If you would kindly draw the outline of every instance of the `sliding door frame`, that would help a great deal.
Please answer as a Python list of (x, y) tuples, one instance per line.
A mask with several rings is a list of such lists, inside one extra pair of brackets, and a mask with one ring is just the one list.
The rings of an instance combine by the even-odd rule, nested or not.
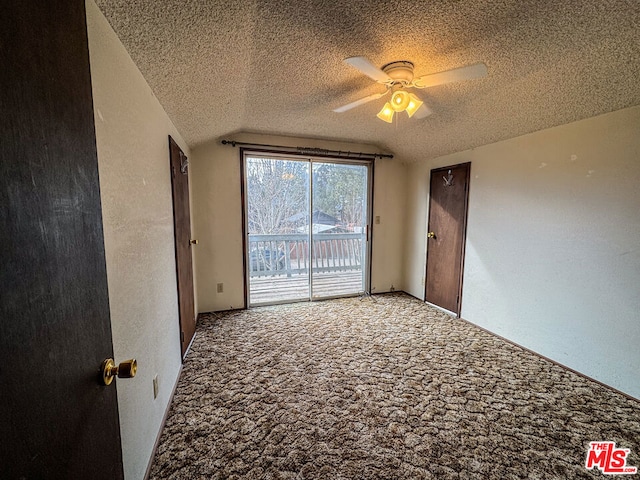
[[(244, 291), (244, 309), (267, 304), (259, 304), (251, 305), (249, 300), (250, 288), (248, 237), (249, 230), (247, 209), (248, 205), (247, 197), (246, 158), (252, 156), (278, 159), (292, 161), (309, 162), (309, 211), (313, 212), (313, 163), (329, 163), (349, 165), (359, 165), (367, 167), (366, 210), (367, 217), (365, 226), (366, 232), (365, 242), (366, 246), (365, 253), (366, 266), (363, 267), (364, 281), (364, 294), (368, 295), (371, 291), (372, 243), (374, 177), (375, 163), (374, 159), (354, 159), (331, 155), (316, 155), (303, 153), (299, 154), (268, 149), (252, 148), (240, 148), (239, 152), (240, 156), (241, 184), (242, 232)], [(349, 297), (354, 295), (341, 295), (313, 298), (313, 269), (311, 261), (313, 234), (313, 229), (309, 228), (309, 293), (308, 298), (295, 300), (285, 300), (267, 303), (270, 305), (300, 302), (319, 301), (337, 298)]]

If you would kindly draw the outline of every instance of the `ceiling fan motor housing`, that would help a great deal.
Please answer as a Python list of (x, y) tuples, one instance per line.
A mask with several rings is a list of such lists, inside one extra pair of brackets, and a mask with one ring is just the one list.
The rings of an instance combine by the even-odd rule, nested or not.
[(384, 71), (387, 75), (393, 79), (394, 84), (400, 83), (399, 84), (407, 85), (411, 83), (413, 79), (414, 64), (409, 61), (395, 61), (387, 64), (382, 67), (382, 71)]

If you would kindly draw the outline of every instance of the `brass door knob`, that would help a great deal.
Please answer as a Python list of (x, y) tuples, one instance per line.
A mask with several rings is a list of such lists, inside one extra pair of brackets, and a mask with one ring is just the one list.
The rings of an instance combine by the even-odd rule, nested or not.
[(436, 237), (435, 233), (433, 232), (428, 232), (427, 237), (427, 238), (431, 238), (435, 239)]
[(193, 245), (198, 245), (199, 241), (196, 239), (192, 239), (191, 241), (190, 239), (190, 244)]
[(121, 362), (117, 367), (113, 359), (110, 358), (103, 361), (101, 366), (102, 378), (105, 385), (110, 385), (112, 382), (114, 377), (117, 376), (120, 378), (134, 378), (137, 372), (137, 362), (135, 359), (131, 359)]

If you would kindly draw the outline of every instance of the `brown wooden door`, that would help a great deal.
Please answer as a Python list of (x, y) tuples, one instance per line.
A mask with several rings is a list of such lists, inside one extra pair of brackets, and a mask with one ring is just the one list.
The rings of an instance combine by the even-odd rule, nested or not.
[(0, 479), (123, 479), (121, 444), (115, 382), (109, 388), (100, 383), (100, 363), (113, 355), (107, 285), (84, 0), (62, 0), (54, 2), (30, 1), (4, 3), (0, 17), (0, 139), (0, 346)]
[(173, 139), (169, 135), (170, 161), (172, 184), (174, 223), (175, 247), (179, 314), (182, 356), (184, 358), (195, 333), (196, 324), (194, 300), (193, 269), (192, 261), (189, 196), (188, 165), (187, 158)]
[(426, 301), (460, 315), (462, 287), (462, 273), (466, 232), (466, 226), (470, 169), (470, 163), (431, 170), (428, 232), (428, 240), (425, 297)]

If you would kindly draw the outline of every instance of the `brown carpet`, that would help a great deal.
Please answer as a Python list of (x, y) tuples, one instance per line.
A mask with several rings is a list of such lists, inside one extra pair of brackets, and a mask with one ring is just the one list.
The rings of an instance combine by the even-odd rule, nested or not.
[(344, 299), (205, 315), (198, 326), (197, 335), (186, 362), (152, 468), (151, 479), (534, 479), (609, 478), (596, 469), (589, 472), (584, 466), (589, 441), (610, 440), (631, 451), (626, 465), (640, 466), (640, 404), (503, 341), (463, 321), (452, 318), (404, 294), (388, 294), (365, 299)]

